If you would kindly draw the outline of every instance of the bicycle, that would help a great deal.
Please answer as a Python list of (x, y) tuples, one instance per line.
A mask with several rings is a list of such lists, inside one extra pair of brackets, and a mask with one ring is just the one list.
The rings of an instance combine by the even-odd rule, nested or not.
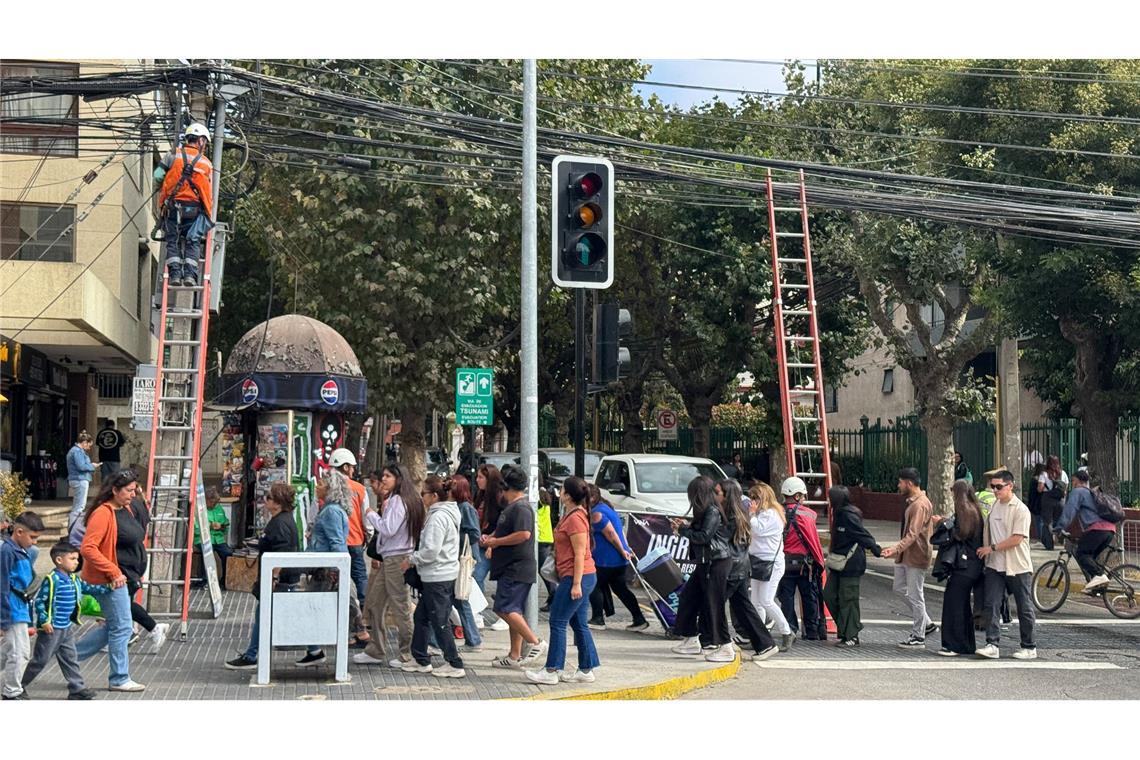
[[(1098, 570), (1109, 579), (1110, 583), (1086, 594), (1100, 597), (1108, 611), (1118, 618), (1129, 619), (1140, 617), (1140, 567), (1130, 564), (1107, 565), (1115, 555), (1124, 555), (1115, 538), (1097, 559)], [(1052, 613), (1059, 609), (1067, 599), (1072, 585), (1068, 565), (1070, 558), (1075, 554), (1076, 544), (1068, 534), (1063, 534), (1063, 546), (1057, 559), (1044, 563), (1034, 572), (1032, 580), (1032, 602), (1039, 612)]]

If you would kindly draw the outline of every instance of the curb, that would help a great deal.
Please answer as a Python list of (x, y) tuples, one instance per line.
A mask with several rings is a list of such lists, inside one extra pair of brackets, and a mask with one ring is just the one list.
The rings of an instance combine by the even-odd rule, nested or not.
[(602, 700), (669, 700), (691, 691), (725, 681), (735, 676), (743, 665), (741, 656), (739, 652), (733, 662), (685, 676), (676, 677), (645, 685), (603, 691), (562, 693), (549, 692), (529, 697), (519, 698), (523, 701)]

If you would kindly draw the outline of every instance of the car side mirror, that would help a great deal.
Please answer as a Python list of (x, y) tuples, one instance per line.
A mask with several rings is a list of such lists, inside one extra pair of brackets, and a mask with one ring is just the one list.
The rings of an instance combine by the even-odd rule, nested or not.
[(628, 495), (627, 489), (625, 485), (621, 483), (612, 483), (607, 486), (607, 490), (608, 490), (613, 494), (624, 495)]

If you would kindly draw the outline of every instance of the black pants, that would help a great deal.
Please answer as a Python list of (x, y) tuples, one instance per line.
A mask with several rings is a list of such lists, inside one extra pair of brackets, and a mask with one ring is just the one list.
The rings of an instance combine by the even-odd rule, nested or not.
[(597, 620), (602, 618), (604, 606), (604, 596), (607, 589), (618, 597), (632, 616), (634, 624), (640, 625), (646, 622), (636, 597), (625, 582), (626, 572), (626, 565), (618, 567), (596, 567), (597, 584), (589, 599), (591, 608), (591, 618)]
[(431, 658), (427, 651), (429, 635), (429, 627), (435, 634), (435, 640), (448, 664), (456, 668), (463, 668), (463, 662), (457, 650), (449, 622), (449, 615), (453, 602), (454, 580), (439, 582), (424, 582), (413, 617), (414, 626), (411, 647), (412, 656), (419, 665), (431, 664)]
[(145, 608), (136, 602), (135, 596), (142, 586), (138, 581), (128, 579), (127, 584), (128, 591), (130, 598), (130, 608), (132, 620), (142, 626), (146, 631), (150, 632), (154, 631), (156, 624), (155, 620), (149, 615)]
[[(978, 580), (961, 573), (952, 573), (948, 580), (943, 600), (941, 624), (941, 636), (942, 648), (962, 654), (974, 654), (976, 650), (974, 612), (971, 602), (971, 597)], [(984, 586), (984, 577), (980, 579)]]
[(773, 647), (775, 643), (751, 601), (750, 592), (750, 579), (746, 577), (738, 580), (729, 581), (727, 589), (728, 602), (733, 626), (738, 633), (750, 641), (755, 652), (759, 653)]
[(777, 589), (777, 599), (792, 631), (798, 634), (800, 630), (795, 605), (795, 594), (799, 591), (803, 613), (803, 637), (807, 639), (825, 639), (825, 630), (821, 625), (819, 610), (819, 601), (816, 595), (816, 586), (806, 570), (802, 573), (793, 575), (785, 574), (781, 579)]
[[(553, 544), (538, 543), (538, 564), (541, 569), (547, 558), (553, 551)], [(557, 585), (543, 578), (542, 581), (547, 591), (546, 602), (548, 605), (552, 602)]]
[(1085, 577), (1086, 581), (1102, 572), (1096, 561), (1097, 556), (1111, 543), (1115, 535), (1115, 531), (1101, 530), (1092, 530), (1082, 534), (1078, 542), (1075, 554), (1078, 563)]
[[(731, 557), (708, 564), (699, 564), (683, 588), (679, 602), (675, 630), (678, 635), (688, 638), (707, 632), (709, 643), (718, 646), (730, 643), (725, 607), (727, 592), (727, 579), (732, 563)], [(702, 622), (698, 628), (698, 617)]]

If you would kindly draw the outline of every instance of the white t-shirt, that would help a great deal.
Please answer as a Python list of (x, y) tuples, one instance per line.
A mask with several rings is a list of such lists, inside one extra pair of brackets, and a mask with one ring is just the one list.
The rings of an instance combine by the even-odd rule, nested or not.
[(1020, 535), (1025, 537), (1018, 545), (1010, 549), (991, 552), (985, 559), (986, 567), (1008, 575), (1018, 575), (1033, 572), (1029, 541), (1031, 516), (1027, 506), (1015, 496), (1011, 496), (1009, 502), (1003, 504), (1000, 500), (996, 500), (991, 507), (985, 530), (985, 541), (987, 545), (999, 544), (1013, 535)]
[[(1044, 472), (1038, 475), (1037, 482), (1043, 484), (1046, 491), (1052, 490), (1054, 482), (1047, 473)], [(1067, 488), (1069, 484), (1069, 477), (1066, 472), (1062, 469), (1060, 481)]]

